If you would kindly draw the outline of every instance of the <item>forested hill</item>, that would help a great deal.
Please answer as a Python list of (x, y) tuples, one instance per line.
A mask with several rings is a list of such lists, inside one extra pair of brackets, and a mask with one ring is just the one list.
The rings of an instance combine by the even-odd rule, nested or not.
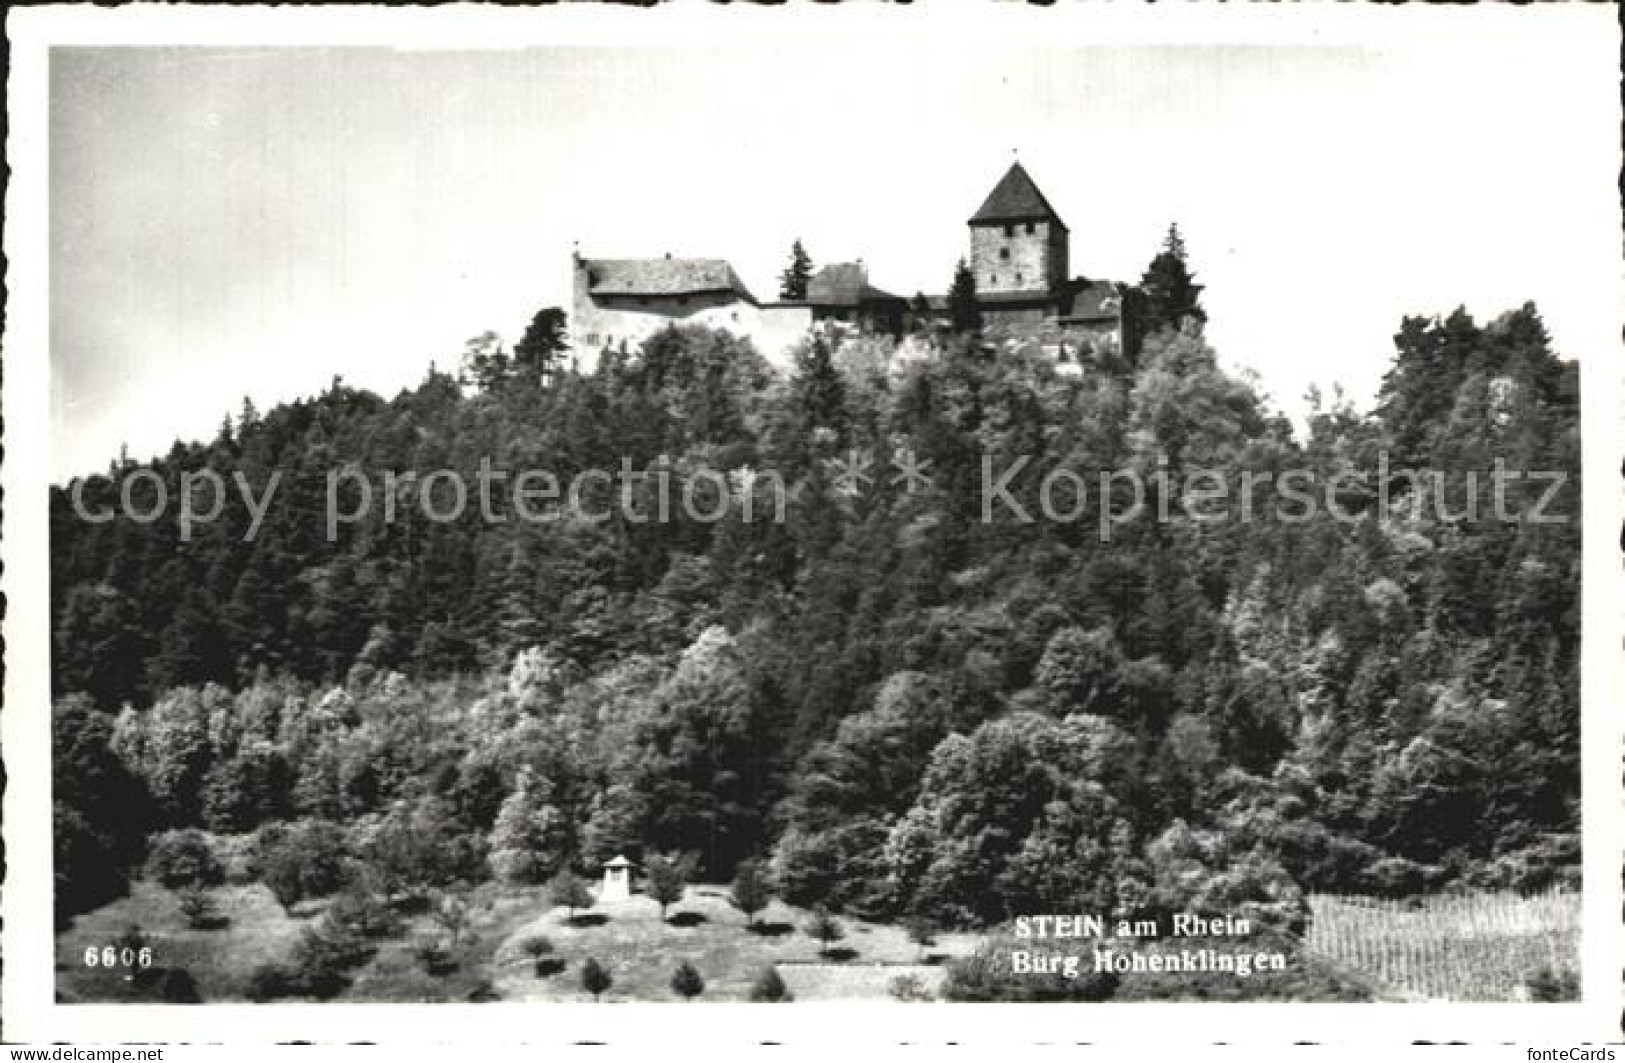
[[(1018, 911), (1129, 910), (1207, 868), (1206, 889), (1276, 904), (1299, 886), (1399, 893), (1460, 878), (1516, 886), (1542, 885), (1575, 859), (1578, 815), (1578, 409), (1576, 370), (1555, 358), (1533, 306), (1481, 326), (1464, 314), (1404, 321), (1378, 408), (1316, 407), (1303, 435), (1218, 365), (1196, 327), (1153, 334), (1132, 364), (1109, 356), (1069, 376), (1039, 352), (945, 336), (939, 355), (888, 368), (884, 340), (813, 346), (788, 380), (727, 334), (673, 329), (587, 373), (501, 374), (475, 390), (440, 372), (390, 401), (337, 383), (319, 397), (229, 419), (212, 441), (177, 446), (150, 467), (126, 462), (51, 493), (60, 890), (84, 903), (97, 844), (128, 856), (129, 809), (147, 808), (145, 824), (245, 831), (285, 818), (401, 823), (466, 863), (423, 876), (542, 875), (625, 851), (697, 851), (708, 875), (727, 876), (744, 856), (768, 855), (787, 899), (975, 925)], [(764, 492), (749, 521), (736, 493), (724, 519), (635, 520), (618, 505), (623, 460), (639, 472), (776, 474), (790, 490), (782, 523)], [(1378, 469), (1439, 470), (1454, 515), (1473, 476), (1484, 500), (1495, 467), (1568, 473), (1543, 522), (1445, 518), (1433, 504), (1382, 509)], [(496, 470), (615, 474), (589, 497), (611, 517), (522, 521), (499, 485), (490, 520), (472, 496), (484, 458)], [(1258, 498), (1249, 519), (1190, 512), (1101, 524), (1100, 473), (1162, 475), (1149, 503), (1215, 477)], [(387, 520), (379, 477), (445, 469), (462, 474), (472, 497), (461, 520), (431, 521), (408, 491)], [(172, 507), (183, 473), (209, 468), (231, 485), (222, 517), (181, 538)], [(346, 467), (375, 481), (373, 510), (326, 536), (329, 474)], [(153, 472), (167, 486), (171, 514), (153, 522), (80, 520), (71, 493), (92, 508), (153, 504)], [(1318, 504), (1274, 503), (1268, 478), (1301, 469)], [(272, 497), (256, 535), (233, 477)], [(1081, 504), (1043, 481), (1056, 468), (1075, 472), (1090, 489)], [(1504, 493), (1527, 514), (1546, 485), (1518, 479)], [(988, 507), (987, 477), (1024, 458), (1023, 470)], [(655, 512), (652, 476), (629, 489), (640, 514)], [(351, 481), (337, 496), (352, 513), (360, 491)], [(929, 480), (897, 475), (907, 457)]]

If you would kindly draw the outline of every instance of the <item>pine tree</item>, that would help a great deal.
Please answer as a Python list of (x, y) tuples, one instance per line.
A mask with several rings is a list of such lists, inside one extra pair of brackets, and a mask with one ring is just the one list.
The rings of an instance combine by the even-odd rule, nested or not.
[(972, 333), (979, 331), (982, 326), (982, 319), (977, 297), (977, 289), (974, 274), (964, 260), (960, 259), (956, 267), (948, 298), (950, 323), (955, 332)]
[(537, 383), (546, 382), (555, 370), (561, 355), (570, 348), (566, 327), (567, 315), (561, 308), (549, 307), (537, 312), (513, 352), (513, 363), (518, 373)]
[(838, 438), (844, 435), (846, 424), (846, 391), (841, 376), (834, 364), (829, 346), (820, 337), (814, 339), (802, 363), (796, 383), (797, 392), (806, 422), (812, 428), (824, 428), (835, 432)]
[(780, 298), (789, 301), (801, 301), (807, 298), (809, 281), (813, 270), (813, 264), (801, 241), (798, 239), (793, 242), (789, 266), (781, 274)]
[(495, 332), (487, 331), (466, 341), (462, 361), (462, 375), (464, 380), (484, 392), (495, 391), (505, 383), (511, 374), (512, 360), (509, 354), (504, 350), (500, 339)]
[(1206, 312), (1201, 308), (1199, 299), (1203, 286), (1196, 284), (1189, 269), (1185, 244), (1175, 224), (1170, 226), (1162, 249), (1149, 265), (1142, 278), (1140, 288), (1143, 298), (1142, 335), (1150, 335), (1165, 328), (1180, 329), (1189, 318), (1199, 323), (1206, 320)]
[(909, 303), (909, 313), (908, 330), (912, 332), (922, 331), (929, 328), (934, 318), (930, 302), (923, 292), (917, 291)]

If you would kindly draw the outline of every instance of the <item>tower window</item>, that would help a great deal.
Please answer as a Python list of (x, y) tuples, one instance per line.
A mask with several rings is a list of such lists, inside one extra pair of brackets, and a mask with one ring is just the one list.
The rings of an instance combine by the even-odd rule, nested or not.
[(1007, 238), (1014, 235), (1014, 226), (1009, 224), (1004, 226), (1004, 234)]
[(1025, 224), (1025, 232), (1030, 235), (1035, 232), (1035, 223), (1030, 221)]
[(989, 282), (990, 286), (997, 284), (997, 274), (989, 274)]
[(1022, 283), (1022, 275), (1019, 271), (1015, 275), (1015, 283), (1018, 285)]
[(1010, 257), (1010, 250), (1008, 247), (1000, 248), (999, 255), (1000, 259), (1004, 261), (1008, 261)]

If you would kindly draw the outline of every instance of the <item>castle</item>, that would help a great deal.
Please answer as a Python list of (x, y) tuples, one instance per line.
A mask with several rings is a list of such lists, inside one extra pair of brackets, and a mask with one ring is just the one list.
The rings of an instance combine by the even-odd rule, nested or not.
[[(871, 285), (864, 262), (825, 265), (810, 278), (804, 299), (768, 302), (756, 299), (727, 260), (690, 258), (616, 259), (573, 257), (572, 329), (577, 346), (594, 351), (622, 345), (632, 348), (672, 322), (702, 324), (748, 338), (771, 361), (783, 365), (792, 349), (811, 333), (861, 331), (900, 334), (923, 315), (945, 323), (949, 299), (941, 294), (911, 301)], [(1084, 347), (1122, 343), (1121, 287), (1117, 283), (1070, 276), (1070, 230), (1018, 161), (1001, 178), (969, 221), (969, 253), (965, 261), (974, 276), (983, 324), (991, 335), (1038, 339), (1063, 361), (1075, 362)]]

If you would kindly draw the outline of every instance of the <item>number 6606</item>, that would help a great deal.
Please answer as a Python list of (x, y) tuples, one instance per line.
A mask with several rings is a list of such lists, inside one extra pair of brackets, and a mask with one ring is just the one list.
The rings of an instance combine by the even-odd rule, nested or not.
[(101, 947), (91, 946), (86, 948), (83, 958), (84, 965), (88, 967), (135, 967), (144, 969), (152, 966), (153, 958), (151, 945), (139, 948), (106, 946)]

